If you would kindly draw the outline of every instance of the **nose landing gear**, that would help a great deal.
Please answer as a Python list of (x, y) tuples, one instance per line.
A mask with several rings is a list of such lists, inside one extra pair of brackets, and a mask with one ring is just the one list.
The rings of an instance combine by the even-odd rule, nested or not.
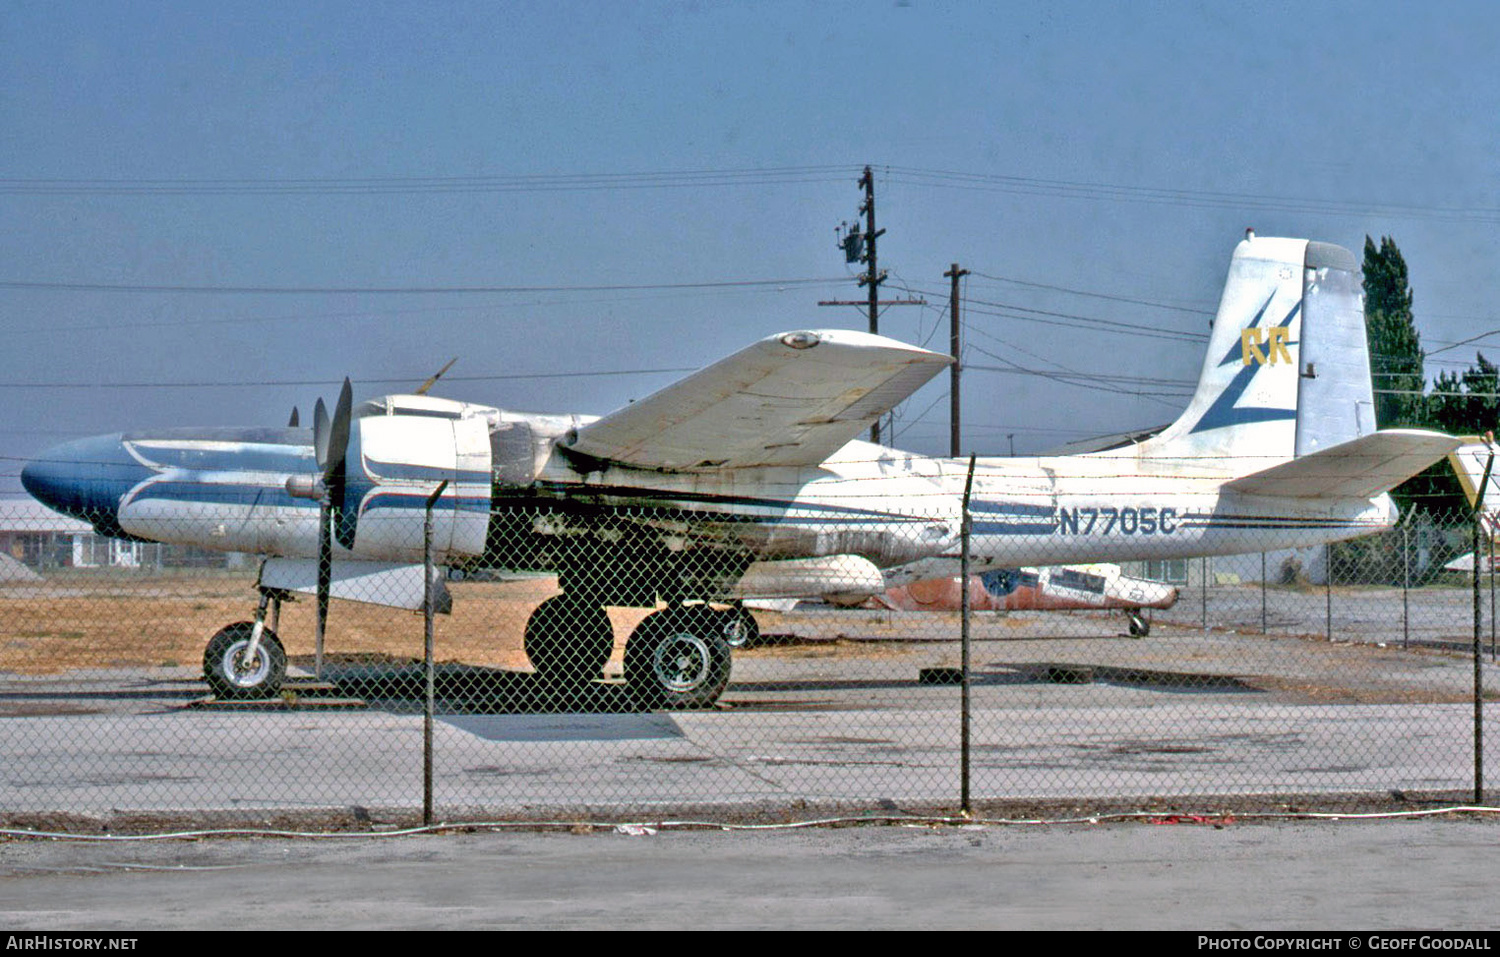
[[(286, 654), (273, 628), (278, 623), (282, 594), (263, 588), (254, 620), (233, 623), (222, 628), (210, 638), (204, 653), (203, 675), (213, 694), (222, 699), (247, 699), (275, 697), (280, 691), (286, 672)], [(272, 625), (265, 624), (269, 607)]]

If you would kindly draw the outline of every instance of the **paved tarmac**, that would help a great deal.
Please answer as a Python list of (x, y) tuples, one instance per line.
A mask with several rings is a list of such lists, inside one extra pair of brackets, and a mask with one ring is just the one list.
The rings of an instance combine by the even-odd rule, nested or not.
[(565, 833), (483, 833), (330, 840), (265, 838), (113, 843), (0, 842), (0, 925), (8, 933), (39, 930), (137, 931), (159, 929), (684, 929), (1169, 929), (1239, 931), (1306, 930), (1487, 930), (1497, 926), (1495, 888), (1500, 885), (1500, 821), (1446, 818), (1421, 820), (968, 826), (875, 826), (751, 832)]
[[(1007, 637), (998, 622), (976, 644), (975, 795), (1051, 806), (1152, 807), (1159, 822), (941, 827), (916, 824), (790, 830), (626, 833), (577, 826), (578, 833), (508, 831), (326, 839), (272, 837), (101, 843), (0, 839), (0, 923), (6, 930), (204, 928), (886, 928), (1485, 929), (1495, 925), (1489, 890), (1500, 876), (1500, 817), (1264, 823), (1242, 815), (1316, 796), (1307, 806), (1431, 808), (1472, 786), (1472, 664), (1461, 655), (1392, 646), (1388, 607), (1361, 609), (1388, 624), (1381, 641), (1295, 638), (1206, 632), (1162, 621), (1150, 641), (1120, 639), (1093, 619), (1045, 618), (1051, 638)], [(861, 643), (855, 640), (767, 649), (739, 656), (723, 710), (686, 713), (545, 713), (514, 676), (485, 679), (502, 692), (480, 707), (454, 701), (436, 725), (438, 819), (665, 820), (708, 806), (722, 820), (802, 820), (841, 810), (904, 816), (957, 805), (958, 689), (918, 684), (920, 669), (954, 664), (954, 642)], [(163, 825), (318, 819), (378, 830), (412, 818), (421, 804), (421, 718), (409, 697), (374, 699), (352, 711), (299, 707), (264, 713), (186, 707), (204, 691), (189, 669), (120, 669), (40, 677), (0, 676), (0, 819), (59, 817), (71, 830), (96, 832), (160, 815)], [(1486, 707), (1488, 754), (1500, 754), (1500, 704)], [(1047, 679), (1057, 665), (1088, 672), (1090, 685)], [(1493, 697), (1500, 675), (1486, 659), (1482, 676)]]
[[(1459, 655), (1294, 637), (1218, 634), (1163, 625), (1146, 641), (1076, 634), (1071, 637), (990, 639), (975, 643), (973, 795), (1015, 801), (1108, 801), (1222, 795), (1410, 795), (1450, 797), (1473, 788), (1473, 664)], [(670, 816), (675, 809), (714, 806), (737, 819), (769, 814), (816, 815), (826, 809), (954, 807), (959, 787), (959, 689), (918, 683), (923, 668), (953, 664), (954, 641), (844, 641), (766, 648), (739, 657), (721, 710), (672, 713), (545, 713), (529, 675), (468, 669), (476, 700), (446, 702), (435, 728), (434, 800), (441, 820), (603, 815), (613, 820)], [(422, 719), (411, 696), (416, 672), (365, 675), (359, 687), (371, 694), (353, 710), (319, 708), (311, 698), (285, 710), (240, 711), (188, 707), (205, 689), (189, 668), (119, 669), (30, 677), (0, 675), (0, 820), (61, 811), (105, 823), (130, 815), (246, 817), (332, 812), (407, 820), (422, 804)], [(1500, 703), (1486, 706), (1486, 752), (1500, 755)], [(1060, 683), (1046, 676), (1060, 667), (1088, 672), (1090, 684)], [(594, 704), (620, 704), (623, 686), (599, 684)], [(1482, 673), (1493, 698), (1500, 674), (1485, 660)]]

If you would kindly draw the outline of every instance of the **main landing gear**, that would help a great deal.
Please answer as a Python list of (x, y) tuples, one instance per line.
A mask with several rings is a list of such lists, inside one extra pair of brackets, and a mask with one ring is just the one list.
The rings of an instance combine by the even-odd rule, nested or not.
[[(689, 709), (710, 707), (718, 700), (729, 680), (731, 665), (731, 638), (759, 634), (749, 613), (737, 607), (722, 612), (701, 604), (672, 606), (647, 615), (627, 639), (624, 657), (626, 683), (634, 700), (647, 709)], [(607, 615), (601, 605), (566, 594), (547, 599), (532, 613), (526, 628), (524, 647), (541, 680), (557, 683), (564, 690), (579, 688), (599, 677), (613, 647), (613, 632)]]
[[(224, 699), (272, 698), (279, 693), (286, 671), (286, 654), (273, 628), (279, 621), (282, 594), (263, 589), (254, 621), (237, 622), (226, 626), (212, 636), (205, 650), (203, 666), (204, 678), (215, 695)], [(270, 608), (271, 626), (265, 623)]]
[(1138, 638), (1144, 638), (1150, 634), (1150, 622), (1140, 610), (1127, 611), (1128, 623), (1128, 630), (1131, 637)]
[[(723, 610), (697, 603), (671, 606), (647, 615), (626, 641), (624, 658), (626, 682), (632, 698), (644, 709), (698, 709), (711, 707), (722, 694), (730, 678), (732, 649), (753, 644), (760, 634), (752, 614), (737, 603)], [(524, 649), (542, 681), (554, 684), (562, 693), (578, 692), (600, 677), (614, 646), (613, 626), (602, 604), (567, 593), (549, 598), (534, 610), (525, 626)], [(279, 694), (286, 675), (286, 653), (276, 633), (282, 602), (292, 595), (267, 588), (261, 594), (254, 620), (231, 623), (211, 637), (204, 654), (203, 675), (213, 693), (221, 699), (271, 698)]]

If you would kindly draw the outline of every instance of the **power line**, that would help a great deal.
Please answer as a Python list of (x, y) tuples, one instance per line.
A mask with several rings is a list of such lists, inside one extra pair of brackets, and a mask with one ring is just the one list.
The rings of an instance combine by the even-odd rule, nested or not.
[[(965, 312), (1063, 327), (1118, 334), (1126, 334), (1186, 342), (1208, 342), (1208, 334), (1169, 329), (1144, 324), (1104, 319), (1084, 315), (1037, 309), (1011, 304), (966, 297), (964, 301)], [(916, 290), (924, 295), (939, 296), (940, 292), (929, 290)], [(975, 306), (988, 306), (993, 308), (988, 310)], [(996, 309), (1012, 311), (997, 313)]]
[(586, 292), (705, 289), (783, 286), (829, 285), (844, 282), (842, 278), (793, 278), (680, 283), (511, 286), (413, 286), (409, 287), (225, 286), (162, 284), (133, 284), (62, 282), (0, 281), (0, 288), (58, 291), (145, 293), (259, 294), (271, 295), (376, 294), (417, 295), (440, 294), (507, 294), (573, 291)]
[(0, 195), (78, 196), (82, 195), (215, 196), (252, 195), (362, 195), (549, 192), (714, 187), (819, 183), (845, 179), (859, 168), (850, 164), (788, 167), (712, 169), (619, 173), (544, 174), (419, 177), (209, 179), (84, 179), (0, 178)]
[(1148, 306), (1163, 309), (1210, 317), (1215, 315), (1215, 311), (1174, 305), (1158, 301), (1107, 294), (1036, 282), (992, 275), (974, 270), (974, 275), (993, 281), (1049, 290), (1073, 295)]
[[(0, 389), (148, 389), (195, 388), (319, 387), (340, 384), (341, 379), (299, 380), (136, 382), (0, 382)], [(669, 367), (667, 368), (483, 375), (459, 376), (445, 376), (443, 382), (525, 380), (644, 375), (695, 372), (700, 367)], [(355, 376), (355, 380), (363, 384), (398, 384), (424, 381), (425, 376), (412, 376), (396, 378)]]
[(103, 331), (127, 332), (156, 328), (183, 328), (332, 320), (341, 319), (375, 321), (385, 317), (450, 313), (473, 313), (485, 311), (657, 301), (667, 299), (731, 295), (760, 295), (782, 291), (765, 287), (745, 287), (732, 289), (690, 290), (669, 290), (657, 295), (625, 296), (604, 296), (593, 298), (556, 298), (519, 300), (469, 305), (434, 306), (399, 309), (362, 309), (331, 312), (296, 312), (278, 315), (180, 319), (130, 323), (104, 323), (66, 326), (50, 325), (28, 329), (5, 329), (0, 335), (13, 336), (27, 331), (51, 335), (62, 332)]
[[(1049, 379), (1066, 385), (1119, 394), (1130, 395), (1171, 405), (1166, 399), (1182, 399), (1190, 397), (1191, 391), (1179, 392), (1147, 392), (1139, 390), (1113, 387), (1105, 383), (1115, 380), (1126, 382), (1147, 382), (1155, 384), (1163, 381), (1141, 377), (1122, 377), (1065, 371), (1061, 372), (1026, 368), (971, 342), (970, 346), (974, 350), (1006, 364), (1004, 368), (969, 363), (968, 368), (974, 370), (1035, 376)], [(1168, 382), (1172, 386), (1178, 383)]]
[(1083, 181), (1042, 179), (1031, 177), (888, 166), (883, 168), (891, 181), (915, 185), (1121, 202), (1174, 205), (1191, 208), (1226, 208), (1338, 215), (1374, 216), (1500, 224), (1500, 209), (1484, 207), (1467, 208), (1356, 202), (1238, 192), (1133, 186)]
[[(1001, 346), (1055, 367), (1064, 378), (1056, 380), (1069, 385), (1082, 386), (1087, 379), (1094, 378), (1093, 374), (1081, 372), (1001, 339), (983, 329), (966, 325), (965, 328)], [(1091, 387), (1097, 390), (1138, 396), (1173, 408), (1177, 403), (1169, 402), (1159, 396), (1126, 389), (1117, 389), (1102, 385)], [(1027, 368), (985, 349), (969, 341), (966, 346), (1007, 364), (1008, 369), (1023, 370)], [(1048, 375), (1043, 370), (1026, 370), (1039, 375)], [(1007, 371), (978, 366), (989, 371)]]

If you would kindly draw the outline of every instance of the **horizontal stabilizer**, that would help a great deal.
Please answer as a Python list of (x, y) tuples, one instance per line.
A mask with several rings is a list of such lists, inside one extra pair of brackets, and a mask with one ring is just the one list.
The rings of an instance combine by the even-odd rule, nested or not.
[[(1485, 512), (1493, 514), (1500, 506), (1500, 469), (1491, 466), (1496, 447), (1491, 439), (1469, 439), (1449, 456), (1450, 462), (1471, 506), (1478, 505), (1480, 490), (1483, 486), (1483, 505)], [(1488, 484), (1483, 484), (1488, 470)]]
[[(389, 607), (419, 610), (424, 606), (423, 565), (334, 559), (331, 566), (331, 597)], [(297, 592), (310, 595), (316, 594), (317, 561), (313, 559), (273, 558), (264, 561), (259, 584), (261, 588)], [(451, 613), (452, 601), (440, 569), (434, 569), (434, 611), (441, 614)]]
[(1446, 434), (1421, 430), (1400, 429), (1379, 431), (1305, 455), (1227, 483), (1225, 489), (1238, 493), (1299, 498), (1369, 498), (1384, 493), (1443, 458), (1460, 445), (1460, 440)]
[(574, 438), (561, 444), (566, 451), (595, 459), (651, 469), (675, 470), (818, 465), (950, 364), (950, 357), (874, 335), (844, 330), (816, 330), (770, 336), (658, 392), (579, 428)]

